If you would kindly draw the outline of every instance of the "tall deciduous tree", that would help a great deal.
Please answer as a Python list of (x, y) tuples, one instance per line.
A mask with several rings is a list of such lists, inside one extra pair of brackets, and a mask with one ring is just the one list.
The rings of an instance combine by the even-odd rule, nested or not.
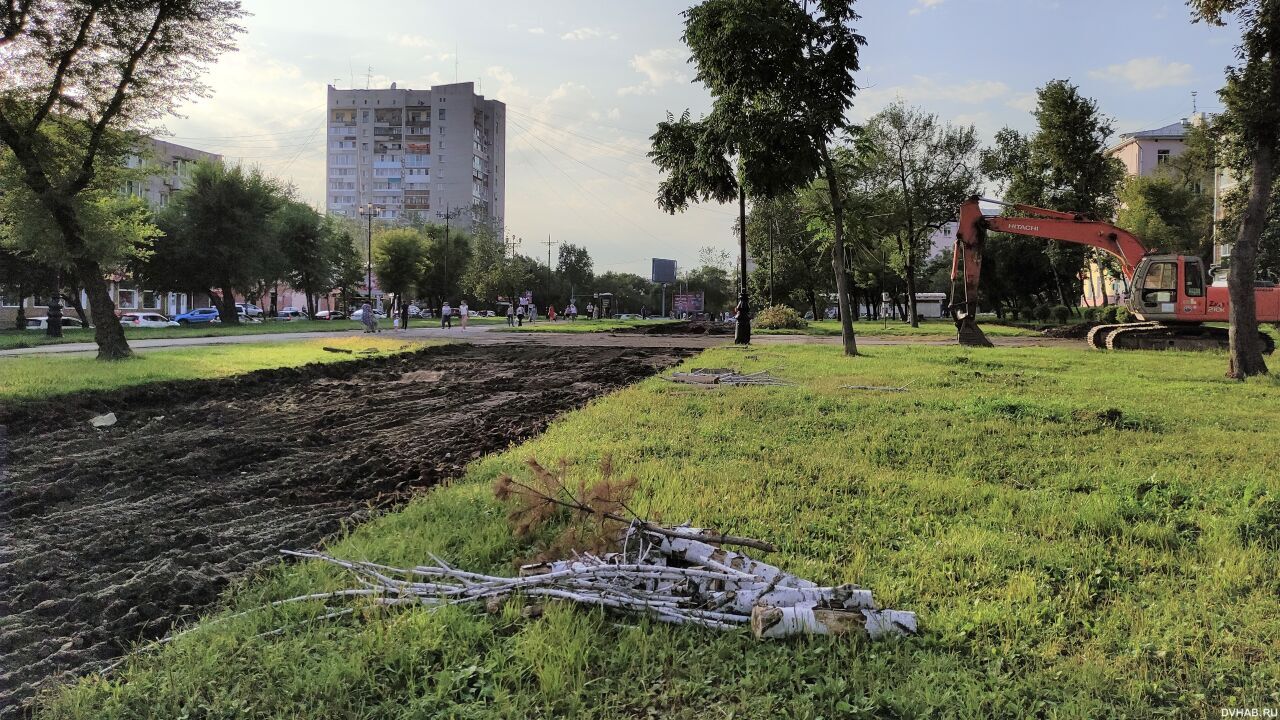
[(569, 293), (565, 297), (566, 301), (574, 294), (588, 289), (594, 276), (593, 262), (587, 248), (569, 243), (559, 245), (558, 254), (557, 271), (563, 284), (569, 286), (564, 289)]
[(375, 235), (373, 249), (373, 269), (380, 287), (394, 296), (397, 305), (415, 291), (416, 283), (422, 278), (427, 265), (427, 239), (420, 231), (410, 228), (398, 228), (384, 231)]
[(915, 295), (919, 260), (928, 253), (931, 237), (955, 217), (955, 208), (976, 190), (978, 182), (978, 141), (973, 125), (956, 127), (940, 122), (937, 116), (897, 102), (874, 116), (868, 124), (868, 133), (876, 148), (874, 167), (876, 179), (883, 187), (903, 265), (909, 318), (913, 327), (919, 326)]
[[(858, 51), (866, 40), (851, 27), (858, 18), (849, 0), (708, 0), (686, 11), (685, 42), (691, 50), (698, 80), (716, 97), (711, 114), (701, 122), (663, 128), (655, 136), (655, 160), (673, 182), (659, 196), (665, 208), (682, 207), (682, 202), (710, 196), (722, 201), (733, 184), (740, 200), (739, 227), (741, 248), (746, 253), (745, 195), (775, 197), (805, 185), (818, 175), (828, 176), (835, 236), (831, 253), (842, 311), (845, 354), (857, 354), (847, 290), (842, 199), (831, 147), (838, 132), (847, 127), (845, 116), (857, 88), (852, 75), (859, 68)], [(725, 171), (725, 155), (737, 156), (741, 179)], [(692, 169), (692, 184), (676, 179), (680, 169)], [(742, 304), (747, 302), (747, 278), (742, 276)], [(664, 138), (673, 141), (662, 148)]]
[(122, 128), (139, 128), (169, 113), (177, 104), (205, 91), (199, 80), (203, 67), (222, 53), (233, 49), (232, 38), (240, 29), (236, 23), (244, 14), (237, 0), (13, 0), (0, 5), (0, 46), (5, 70), (0, 74), (0, 140), (23, 171), (21, 178), (59, 231), (48, 241), (60, 244), (90, 300), (99, 359), (120, 359), (131, 354), (108, 291), (105, 265), (88, 242), (82, 195), (93, 186), (101, 157), (123, 154), (113, 148)]
[(220, 320), (225, 324), (239, 324), (235, 294), (252, 295), (266, 283), (277, 279), (284, 264), (271, 222), (272, 215), (287, 201), (285, 191), (279, 184), (256, 169), (247, 170), (241, 166), (227, 167), (219, 163), (201, 162), (196, 165), (182, 190), (174, 194), (157, 219), (164, 236), (154, 244), (151, 256), (141, 269), (141, 275), (159, 289), (207, 293), (217, 298)]
[(754, 202), (749, 219), (748, 246), (757, 268), (751, 280), (757, 295), (770, 298), (774, 304), (790, 298), (802, 302), (813, 314), (814, 318), (820, 319), (827, 302), (818, 303), (820, 296), (826, 294), (832, 286), (832, 273), (822, 268), (826, 246), (818, 232), (810, 227), (796, 194), (790, 194), (775, 199)]
[(1195, 20), (1222, 26), (1231, 13), (1237, 17), (1243, 32), (1241, 42), (1235, 49), (1239, 65), (1227, 68), (1226, 86), (1218, 93), (1224, 104), (1230, 133), (1244, 149), (1235, 165), (1248, 179), (1248, 190), (1231, 256), (1229, 284), (1229, 377), (1240, 378), (1267, 373), (1258, 331), (1255, 289), (1260, 242), (1266, 227), (1276, 173), (1277, 155), (1280, 151), (1280, 3), (1275, 0), (1188, 0)]

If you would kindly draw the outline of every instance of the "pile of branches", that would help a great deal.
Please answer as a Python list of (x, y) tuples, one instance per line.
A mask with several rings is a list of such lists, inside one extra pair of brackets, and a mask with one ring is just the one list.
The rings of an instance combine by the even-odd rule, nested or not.
[[(560, 600), (645, 615), (662, 622), (727, 630), (749, 625), (758, 638), (777, 638), (800, 634), (841, 634), (861, 632), (874, 639), (914, 633), (917, 627), (915, 613), (876, 608), (870, 591), (850, 585), (823, 587), (752, 558), (693, 538), (722, 538), (715, 534), (687, 526), (662, 528), (635, 521), (624, 532), (621, 551), (598, 556), (591, 553), (574, 554), (573, 558), (522, 566), (518, 577), (493, 576), (455, 568), (434, 557), (434, 564), (402, 568), (342, 559), (315, 552), (284, 551), (287, 555), (329, 563), (348, 571), (359, 586), (327, 595), (331, 597), (369, 596), (378, 606), (440, 606), (475, 603), (493, 607), (495, 603), (517, 597), (523, 601)], [(330, 608), (327, 618), (350, 613)], [(297, 600), (317, 599), (305, 595)]]
[(731, 385), (735, 386), (752, 385), (787, 386), (792, 384), (775, 377), (764, 371), (748, 374), (743, 374), (729, 368), (694, 368), (688, 372), (680, 373), (674, 373), (665, 379), (674, 382), (699, 385)]

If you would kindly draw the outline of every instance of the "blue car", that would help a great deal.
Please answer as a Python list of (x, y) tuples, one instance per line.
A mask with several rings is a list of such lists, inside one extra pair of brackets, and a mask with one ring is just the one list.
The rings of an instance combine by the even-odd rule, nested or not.
[(208, 308), (199, 308), (179, 315), (174, 318), (180, 325), (185, 325), (216, 322), (220, 322), (219, 317), (219, 311), (215, 308), (210, 307)]

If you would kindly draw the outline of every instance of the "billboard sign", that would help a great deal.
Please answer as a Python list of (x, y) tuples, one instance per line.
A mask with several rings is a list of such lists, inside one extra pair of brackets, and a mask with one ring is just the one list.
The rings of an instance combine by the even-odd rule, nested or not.
[(676, 260), (652, 258), (652, 263), (651, 282), (659, 284), (672, 284), (676, 283), (677, 267)]
[(699, 313), (704, 311), (704, 294), (701, 290), (696, 292), (678, 293), (673, 294), (673, 307), (676, 313)]

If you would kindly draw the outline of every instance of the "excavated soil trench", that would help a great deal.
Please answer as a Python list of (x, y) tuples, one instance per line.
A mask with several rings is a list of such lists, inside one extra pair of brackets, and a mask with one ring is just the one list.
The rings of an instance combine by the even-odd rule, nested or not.
[[(675, 349), (509, 346), (447, 346), (390, 358), (260, 372), (220, 381), (157, 384), (110, 393), (90, 393), (0, 411), (0, 717), (15, 717), (44, 680), (100, 666), (139, 640), (162, 636), (172, 625), (211, 605), (231, 580), (277, 558), (278, 548), (311, 546), (376, 505), (399, 502), (415, 490), (458, 476), (469, 461), (540, 433), (551, 420), (593, 398), (667, 368), (692, 352)], [(88, 419), (111, 410), (120, 420), (112, 428), (92, 429)]]

